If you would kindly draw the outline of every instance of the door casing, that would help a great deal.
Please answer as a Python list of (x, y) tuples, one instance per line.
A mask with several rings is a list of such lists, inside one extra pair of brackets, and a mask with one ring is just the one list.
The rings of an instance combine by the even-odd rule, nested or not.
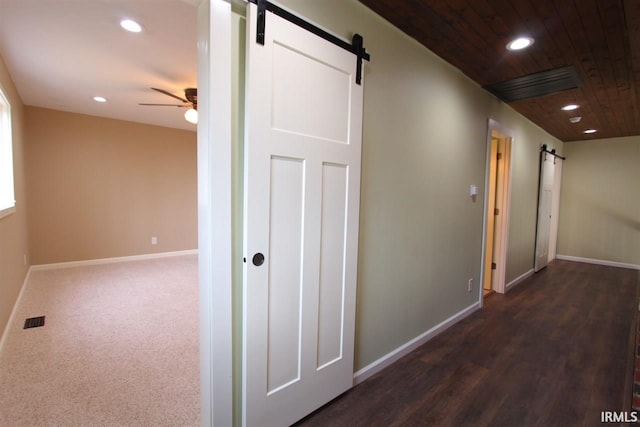
[[(507, 290), (505, 286), (506, 274), (507, 248), (509, 224), (512, 146), (514, 138), (512, 131), (493, 119), (489, 119), (486, 138), (487, 150), (485, 184), (483, 235), (483, 253), (481, 271), (482, 285), (478, 287), (479, 299), (482, 305), (485, 282), (493, 277), (492, 289), (499, 293), (503, 293)], [(496, 161), (492, 144), (492, 138), (497, 138), (502, 141), (503, 148), (500, 171), (497, 177), (495, 200), (496, 198), (495, 208), (499, 209), (499, 216), (494, 215), (494, 204), (490, 201), (493, 191), (491, 182), (492, 162)], [(487, 274), (492, 262), (496, 262), (496, 269), (493, 275)], [(490, 238), (494, 245), (488, 244)]]

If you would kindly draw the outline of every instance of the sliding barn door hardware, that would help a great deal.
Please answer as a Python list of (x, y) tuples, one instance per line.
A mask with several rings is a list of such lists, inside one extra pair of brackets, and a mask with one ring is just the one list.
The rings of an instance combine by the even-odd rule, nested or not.
[(540, 147), (540, 152), (543, 153), (547, 153), (553, 156), (554, 156), (554, 165), (555, 163), (555, 159), (558, 158), (562, 160), (566, 160), (566, 157), (560, 156), (562, 155), (557, 154), (555, 149), (553, 149), (549, 151), (547, 146), (548, 145), (544, 144)]
[(356, 79), (356, 83), (360, 86), (362, 79), (362, 60), (370, 61), (370, 56), (364, 47), (363, 37), (358, 34), (354, 34), (351, 44), (337, 37), (299, 17), (266, 0), (249, 0), (249, 2), (256, 4), (258, 9), (256, 43), (264, 45), (265, 41), (266, 21), (266, 12), (269, 11), (282, 18), (334, 44), (352, 53), (357, 56)]

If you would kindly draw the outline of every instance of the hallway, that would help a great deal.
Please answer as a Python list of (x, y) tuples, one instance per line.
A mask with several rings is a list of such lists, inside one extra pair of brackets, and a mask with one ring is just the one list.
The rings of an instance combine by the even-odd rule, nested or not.
[(496, 294), (485, 300), (485, 307), (451, 328), (388, 368), (374, 376), (300, 422), (297, 426), (538, 426), (600, 425), (601, 412), (630, 410), (630, 390), (631, 329), (634, 319), (639, 281), (639, 271), (557, 260), (504, 295)]

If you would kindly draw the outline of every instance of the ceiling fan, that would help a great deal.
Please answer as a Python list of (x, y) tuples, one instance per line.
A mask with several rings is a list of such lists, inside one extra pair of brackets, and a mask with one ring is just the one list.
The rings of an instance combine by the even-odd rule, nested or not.
[(151, 89), (176, 99), (182, 102), (182, 104), (167, 104), (145, 103), (141, 103), (138, 105), (149, 106), (170, 106), (184, 108), (188, 108), (184, 115), (186, 120), (197, 125), (198, 120), (197, 105), (197, 88), (186, 88), (184, 91), (186, 97), (183, 98), (165, 90), (151, 87)]

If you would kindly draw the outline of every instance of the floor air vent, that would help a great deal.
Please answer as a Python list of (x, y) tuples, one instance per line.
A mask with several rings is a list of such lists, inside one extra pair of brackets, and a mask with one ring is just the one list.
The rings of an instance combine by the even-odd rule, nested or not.
[(573, 66), (569, 66), (527, 75), (502, 82), (483, 87), (505, 102), (509, 102), (546, 95), (572, 89), (583, 87), (582, 81), (575, 70)]
[(38, 316), (40, 317), (27, 318), (25, 321), (23, 330), (24, 329), (39, 327), (44, 326), (45, 322), (45, 316)]

